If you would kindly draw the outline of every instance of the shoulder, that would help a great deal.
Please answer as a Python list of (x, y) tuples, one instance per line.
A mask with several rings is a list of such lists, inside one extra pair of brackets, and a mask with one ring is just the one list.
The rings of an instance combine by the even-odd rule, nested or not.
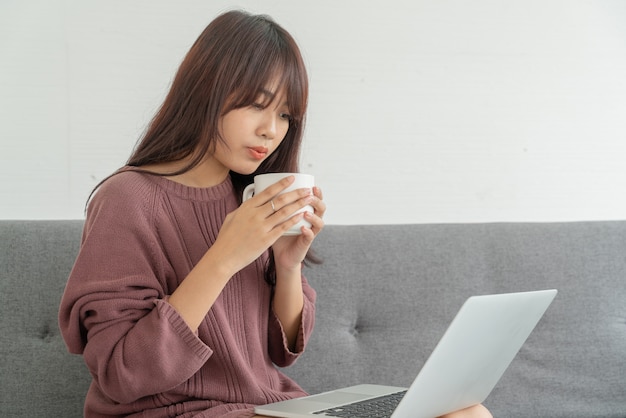
[(131, 220), (135, 221), (139, 218), (145, 220), (151, 218), (158, 189), (152, 175), (130, 170), (120, 170), (105, 180), (94, 193), (88, 205), (88, 218), (100, 217)]
[(96, 191), (94, 196), (105, 196), (110, 199), (113, 198), (126, 198), (134, 196), (141, 198), (148, 194), (154, 193), (157, 184), (151, 179), (152, 175), (146, 173), (130, 170), (123, 169), (113, 174), (105, 180)]

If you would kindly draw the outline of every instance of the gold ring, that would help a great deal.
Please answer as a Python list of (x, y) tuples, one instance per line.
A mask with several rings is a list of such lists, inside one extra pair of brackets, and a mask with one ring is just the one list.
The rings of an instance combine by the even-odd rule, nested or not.
[(276, 212), (275, 206), (273, 200), (270, 200), (271, 205), (273, 212)]

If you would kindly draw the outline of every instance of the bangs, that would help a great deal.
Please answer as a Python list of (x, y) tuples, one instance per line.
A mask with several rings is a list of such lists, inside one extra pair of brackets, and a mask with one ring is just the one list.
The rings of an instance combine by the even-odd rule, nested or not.
[(286, 96), (290, 113), (294, 121), (301, 122), (306, 112), (308, 99), (308, 79), (304, 65), (302, 63), (286, 62), (282, 69), (282, 75), (280, 88), (284, 91)]
[[(248, 106), (254, 104), (262, 92), (271, 89), (271, 93), (284, 92), (290, 114), (293, 122), (301, 122), (306, 111), (308, 98), (308, 77), (298, 47), (290, 36), (279, 32), (276, 27), (268, 25), (264, 33), (257, 34), (256, 39), (243, 45), (249, 45), (246, 51), (239, 51), (236, 55), (247, 58), (246, 62), (238, 62), (240, 77), (234, 77), (227, 104), (224, 109), (224, 113), (234, 109)], [(261, 104), (268, 106), (272, 102), (269, 96), (267, 102)]]

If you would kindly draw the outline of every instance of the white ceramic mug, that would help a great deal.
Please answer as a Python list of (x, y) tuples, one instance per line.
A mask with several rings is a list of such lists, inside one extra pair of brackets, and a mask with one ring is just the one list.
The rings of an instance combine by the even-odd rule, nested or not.
[[(250, 198), (256, 193), (260, 193), (268, 187), (274, 184), (284, 178), (290, 176), (294, 176), (295, 178), (294, 182), (280, 194), (303, 188), (308, 188), (312, 189), (314, 185), (314, 176), (308, 174), (294, 173), (270, 173), (266, 174), (261, 174), (254, 177), (254, 183), (249, 185), (244, 189), (243, 196), (243, 202)], [(284, 235), (297, 235), (301, 234), (301, 227), (304, 226), (311, 229), (311, 224), (307, 221), (303, 219), (288, 230)], [(305, 211), (312, 213), (314, 210), (312, 206), (308, 205), (294, 213), (294, 215)]]

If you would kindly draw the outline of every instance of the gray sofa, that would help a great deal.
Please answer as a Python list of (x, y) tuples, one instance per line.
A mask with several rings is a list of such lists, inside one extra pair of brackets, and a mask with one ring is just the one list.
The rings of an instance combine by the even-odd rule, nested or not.
[[(326, 262), (305, 272), (318, 293), (317, 327), (307, 351), (297, 364), (286, 371), (312, 393), (352, 384), (369, 382), (408, 386), (464, 300), (470, 295), (551, 288), (559, 289), (557, 298), (485, 403), (497, 417), (626, 417), (626, 221), (605, 222), (426, 225), (328, 226), (316, 242), (316, 249)], [(80, 357), (67, 354), (57, 326), (57, 306), (79, 245), (82, 221), (0, 221), (0, 330), (2, 334), (0, 377), (0, 417), (79, 417), (90, 378)]]

